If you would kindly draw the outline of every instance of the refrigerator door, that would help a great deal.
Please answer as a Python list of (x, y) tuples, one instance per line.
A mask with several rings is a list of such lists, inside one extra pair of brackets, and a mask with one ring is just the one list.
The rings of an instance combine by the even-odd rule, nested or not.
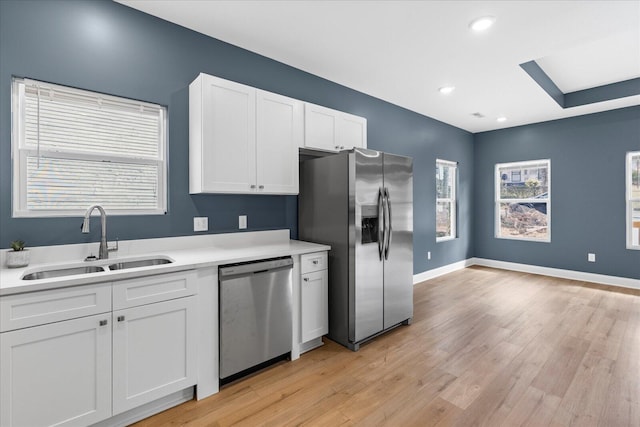
[(382, 217), (383, 213), (379, 210), (381, 191), (383, 187), (383, 168), (382, 153), (372, 150), (356, 149), (349, 155), (350, 179), (349, 210), (349, 226), (354, 228), (350, 245), (351, 256), (349, 296), (349, 341), (356, 343), (383, 330), (383, 281), (384, 273), (379, 242), (381, 237), (380, 229), (383, 225)]
[(390, 222), (385, 234), (384, 289), (384, 329), (394, 326), (413, 317), (413, 212), (413, 195), (412, 158), (388, 154), (384, 153), (384, 189), (387, 218)]

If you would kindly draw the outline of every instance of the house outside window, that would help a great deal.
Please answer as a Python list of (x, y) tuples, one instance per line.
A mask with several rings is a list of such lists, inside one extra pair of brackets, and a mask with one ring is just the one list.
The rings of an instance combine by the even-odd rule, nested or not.
[(626, 161), (626, 173), (627, 225), (627, 248), (632, 249), (640, 250), (640, 151), (628, 153)]
[(14, 78), (12, 88), (13, 217), (81, 216), (90, 205), (99, 204), (110, 214), (166, 214), (166, 164), (166, 108), (159, 105), (72, 88), (28, 79)]
[(457, 163), (438, 159), (436, 162), (436, 241), (442, 241), (456, 238), (457, 234), (456, 194), (457, 178)]
[(497, 164), (495, 168), (495, 236), (499, 238), (549, 242), (551, 238), (550, 221), (551, 210), (550, 205), (551, 196), (550, 183), (550, 159), (542, 160)]

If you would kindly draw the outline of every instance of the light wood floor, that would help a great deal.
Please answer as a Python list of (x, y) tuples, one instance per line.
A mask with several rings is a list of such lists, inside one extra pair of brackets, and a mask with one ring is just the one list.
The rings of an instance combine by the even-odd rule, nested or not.
[(354, 353), (326, 339), (326, 345), (303, 355), (299, 360), (280, 364), (251, 377), (225, 387), (218, 394), (198, 402), (191, 401), (141, 422), (138, 426), (176, 425), (199, 426), (271, 426), (294, 425), (329, 426), (353, 425), (370, 426), (570, 426), (640, 426), (640, 292), (547, 277), (478, 267), (473, 267), (416, 285), (414, 289), (414, 323), (377, 338)]

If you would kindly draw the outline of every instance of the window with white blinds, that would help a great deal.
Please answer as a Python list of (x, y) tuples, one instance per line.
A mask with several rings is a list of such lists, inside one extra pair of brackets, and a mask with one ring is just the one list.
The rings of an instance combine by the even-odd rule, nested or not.
[(159, 105), (32, 80), (15, 78), (13, 82), (13, 217), (75, 216), (83, 214), (90, 205), (101, 204), (109, 214), (162, 214), (166, 212), (166, 109)]

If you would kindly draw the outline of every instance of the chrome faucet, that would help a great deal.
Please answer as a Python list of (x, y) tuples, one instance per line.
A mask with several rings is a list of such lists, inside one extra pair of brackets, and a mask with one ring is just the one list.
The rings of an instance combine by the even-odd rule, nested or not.
[(102, 206), (98, 205), (91, 205), (87, 210), (84, 217), (82, 228), (82, 233), (90, 233), (90, 216), (94, 209), (98, 209), (101, 216), (101, 238), (100, 242), (98, 259), (108, 259), (108, 251), (114, 251), (118, 249), (117, 245), (113, 248), (108, 248), (107, 242), (106, 231), (106, 220), (107, 216), (105, 211)]

